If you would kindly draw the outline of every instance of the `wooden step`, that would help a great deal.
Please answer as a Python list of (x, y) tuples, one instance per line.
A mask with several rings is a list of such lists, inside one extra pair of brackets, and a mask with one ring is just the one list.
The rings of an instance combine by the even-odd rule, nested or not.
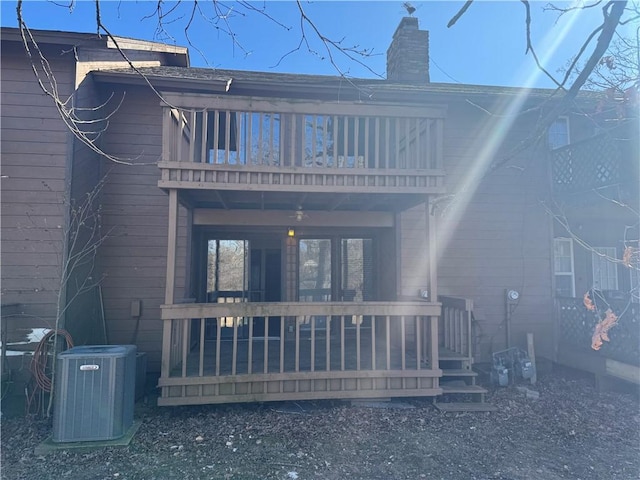
[(438, 356), (439, 361), (466, 361), (470, 362), (472, 361), (472, 357), (462, 355), (455, 352), (441, 352)]
[(438, 357), (440, 360), (451, 361), (462, 361), (460, 360), (472, 361), (472, 356), (462, 354), (444, 347), (439, 347), (438, 353)]
[(478, 373), (472, 370), (468, 369), (442, 369), (442, 377), (477, 377)]
[(445, 412), (488, 412), (497, 411), (498, 409), (496, 406), (488, 403), (468, 402), (460, 402), (438, 403), (437, 402), (433, 405), (439, 410)]
[(449, 385), (440, 383), (440, 387), (442, 388), (443, 394), (484, 394), (488, 392), (485, 388), (477, 385)]

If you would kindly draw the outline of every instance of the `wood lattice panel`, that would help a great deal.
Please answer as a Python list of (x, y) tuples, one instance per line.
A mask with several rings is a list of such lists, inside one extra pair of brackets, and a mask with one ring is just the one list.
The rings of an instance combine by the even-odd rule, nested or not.
[(623, 161), (622, 150), (620, 144), (606, 135), (601, 135), (588, 140), (573, 144), (554, 150), (551, 154), (554, 192), (559, 193), (576, 193), (618, 184), (624, 180), (621, 174)]
[[(618, 323), (608, 333), (610, 341), (604, 343), (598, 353), (607, 358), (637, 365), (640, 364), (640, 304), (623, 301), (610, 301), (610, 307), (618, 316)], [(598, 320), (595, 314), (587, 310), (584, 306), (581, 298), (557, 298), (558, 320), (558, 338), (560, 345), (569, 345), (581, 348), (591, 348), (591, 338)]]

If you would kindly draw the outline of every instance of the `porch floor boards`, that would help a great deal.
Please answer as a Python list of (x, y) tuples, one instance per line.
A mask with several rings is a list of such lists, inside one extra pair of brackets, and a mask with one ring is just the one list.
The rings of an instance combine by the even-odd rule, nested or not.
[[(330, 339), (330, 355), (327, 363), (326, 337), (316, 335), (313, 367), (311, 360), (312, 343), (310, 338), (300, 338), (298, 364), (296, 370), (296, 357), (295, 340), (285, 340), (283, 361), (281, 366), (280, 338), (272, 337), (268, 338), (267, 368), (265, 368), (264, 356), (265, 344), (264, 337), (253, 337), (251, 367), (249, 370), (249, 339), (238, 339), (235, 372), (233, 370), (233, 341), (225, 339), (220, 342), (220, 359), (219, 374), (216, 373), (216, 340), (205, 340), (203, 359), (202, 376), (222, 376), (252, 374), (324, 371), (391, 370), (403, 370), (402, 348), (393, 346), (389, 347), (389, 362), (387, 366), (387, 347), (384, 341), (375, 341), (375, 368), (372, 368), (373, 362), (371, 336), (362, 333), (360, 341), (360, 365), (357, 359), (356, 338), (345, 337), (343, 359), (341, 353), (340, 337)], [(190, 351), (187, 357), (186, 377), (200, 377), (200, 348), (197, 344)], [(406, 344), (404, 358), (404, 370), (418, 370), (416, 350)], [(170, 377), (181, 377), (183, 373), (182, 363), (172, 369)], [(431, 367), (426, 359), (421, 359), (420, 369), (430, 369)]]

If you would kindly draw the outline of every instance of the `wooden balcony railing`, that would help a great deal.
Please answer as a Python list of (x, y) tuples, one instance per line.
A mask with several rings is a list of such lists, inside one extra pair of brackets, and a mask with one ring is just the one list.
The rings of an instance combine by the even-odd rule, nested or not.
[(441, 305), (415, 302), (387, 303), (377, 302), (355, 303), (319, 303), (238, 303), (166, 305), (161, 309), (164, 322), (162, 373), (159, 384), (163, 394), (158, 404), (166, 405), (319, 398), (372, 398), (439, 394), (438, 379), (441, 373), (438, 367), (438, 317)]
[(617, 140), (606, 134), (597, 136), (550, 151), (552, 172), (553, 189), (555, 194), (564, 194), (581, 193), (627, 183), (631, 179), (627, 178), (631, 172), (627, 171), (630, 163), (625, 153), (627, 149), (623, 140)]
[(442, 147), (443, 111), (437, 108), (360, 105), (347, 103), (271, 101), (241, 97), (169, 96), (168, 101), (180, 108), (165, 107), (163, 141), (163, 152), (161, 187), (178, 188), (250, 189), (257, 185), (264, 190), (287, 190), (352, 191), (386, 191), (409, 188), (422, 193), (439, 192), (443, 189)]

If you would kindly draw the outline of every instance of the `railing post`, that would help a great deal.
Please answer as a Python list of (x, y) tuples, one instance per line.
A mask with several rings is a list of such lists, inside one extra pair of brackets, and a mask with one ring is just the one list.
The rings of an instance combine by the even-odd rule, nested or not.
[(171, 114), (171, 107), (163, 107), (163, 127), (162, 150), (162, 161), (176, 161), (173, 157), (172, 147), (173, 143), (173, 136)]
[(438, 338), (438, 316), (430, 316), (430, 326), (429, 324), (430, 332), (430, 350), (429, 354), (430, 364), (431, 369), (439, 369), (439, 361)]
[(435, 302), (438, 298), (437, 277), (437, 251), (436, 228), (436, 218), (433, 212), (433, 200), (430, 198), (426, 198), (425, 205), (427, 243), (428, 279), (428, 295), (430, 300)]
[(472, 321), (473, 303), (473, 299), (465, 299), (465, 306), (466, 328), (466, 332), (467, 340), (466, 345), (467, 351), (467, 355), (471, 358), (473, 354), (472, 349)]

